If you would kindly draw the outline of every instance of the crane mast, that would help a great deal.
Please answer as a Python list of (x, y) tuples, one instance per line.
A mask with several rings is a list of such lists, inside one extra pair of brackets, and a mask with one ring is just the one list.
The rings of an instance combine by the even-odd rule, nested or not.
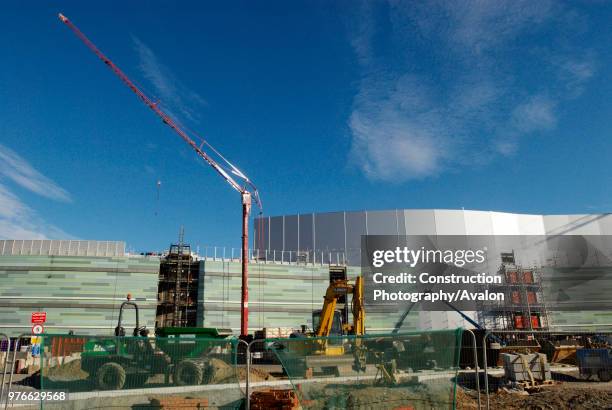
[[(117, 66), (90, 41), (69, 19), (60, 13), (59, 18), (84, 44), (118, 76), (120, 80), (138, 96), (140, 100), (162, 119), (163, 123), (167, 125), (180, 137), (236, 191), (240, 193), (242, 205), (242, 232), (241, 253), (242, 267), (241, 315), (240, 332), (241, 336), (247, 336), (248, 331), (248, 226), (253, 196), (261, 211), (262, 205), (256, 187), (241, 171), (230, 163), (225, 158), (215, 151), (230, 166), (231, 170), (227, 170), (216, 161), (202, 149), (205, 144), (205, 140), (199, 145), (189, 136), (173, 118), (161, 109), (158, 103), (154, 101), (138, 88), (121, 69)], [(237, 182), (230, 173), (238, 177), (244, 181), (244, 186)], [(248, 190), (246, 186), (250, 186), (253, 192)]]

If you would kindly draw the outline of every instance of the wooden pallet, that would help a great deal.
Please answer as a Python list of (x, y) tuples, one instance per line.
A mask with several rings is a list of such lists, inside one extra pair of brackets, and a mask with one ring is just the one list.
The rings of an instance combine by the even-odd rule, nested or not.
[(529, 390), (538, 389), (545, 387), (552, 386), (558, 384), (558, 382), (551, 380), (546, 380), (544, 381), (529, 381), (515, 382), (517, 386), (521, 387), (525, 390)]

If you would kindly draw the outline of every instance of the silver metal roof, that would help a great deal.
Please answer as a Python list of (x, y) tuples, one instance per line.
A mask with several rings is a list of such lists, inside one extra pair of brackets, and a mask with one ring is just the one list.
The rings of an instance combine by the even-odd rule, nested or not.
[(0, 240), (0, 255), (27, 255), (50, 256), (125, 256), (125, 242), (121, 241), (70, 240)]

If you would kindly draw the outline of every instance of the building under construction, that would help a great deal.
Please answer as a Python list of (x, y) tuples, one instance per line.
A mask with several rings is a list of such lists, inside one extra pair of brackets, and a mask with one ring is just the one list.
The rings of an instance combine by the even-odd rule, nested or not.
[(158, 303), (156, 317), (156, 327), (174, 326), (176, 327), (197, 326), (197, 304), (199, 263), (195, 261), (189, 244), (184, 244), (181, 238), (178, 244), (172, 244), (167, 254), (161, 259), (158, 288)]
[(490, 292), (499, 292), (504, 294), (504, 300), (499, 302), (489, 302), (480, 306), (478, 313), (480, 323), (487, 329), (510, 330), (541, 330), (548, 329), (550, 325), (542, 290), (541, 271), (535, 267), (525, 267), (517, 264), (514, 252), (501, 253), (501, 264), (498, 274), (502, 279), (502, 284), (487, 285)]

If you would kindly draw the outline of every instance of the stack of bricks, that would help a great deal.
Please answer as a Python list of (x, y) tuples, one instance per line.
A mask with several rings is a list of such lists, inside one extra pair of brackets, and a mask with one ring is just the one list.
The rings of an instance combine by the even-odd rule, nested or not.
[(268, 389), (266, 390), (259, 391), (251, 393), (251, 402), (250, 406), (251, 410), (267, 410), (271, 409), (288, 410), (297, 410), (301, 409), (297, 395), (292, 389), (288, 389), (278, 390)]
[(204, 409), (208, 408), (208, 398), (192, 398), (186, 397), (174, 396), (172, 397), (154, 398), (150, 398), (150, 404), (152, 408), (163, 410), (179, 410), (186, 409), (191, 410)]

